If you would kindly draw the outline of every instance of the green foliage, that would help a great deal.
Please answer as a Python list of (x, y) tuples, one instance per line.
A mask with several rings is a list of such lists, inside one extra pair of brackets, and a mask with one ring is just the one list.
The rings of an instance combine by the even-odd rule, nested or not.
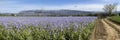
[(15, 14), (11, 14), (11, 16), (15, 16)]
[(113, 16), (109, 18), (111, 19), (109, 20), (111, 20), (115, 22), (120, 23), (120, 16)]
[(89, 24), (85, 26), (87, 27), (82, 28), (81, 24), (77, 26), (79, 27), (75, 28), (73, 26), (75, 25), (72, 24), (68, 26), (71, 26), (69, 28), (65, 27), (64, 26), (61, 30), (58, 26), (58, 28), (53, 28), (49, 30), (48, 31), (48, 27), (51, 25), (46, 25), (48, 26), (47, 29), (43, 28), (42, 27), (42, 26), (37, 27), (31, 26), (25, 27), (27, 28), (21, 28), (23, 27), (19, 28), (13, 27), (12, 29), (4, 28), (2, 27), (4, 26), (0, 26), (0, 40), (88, 40), (89, 38), (89, 36), (93, 27), (93, 24)]

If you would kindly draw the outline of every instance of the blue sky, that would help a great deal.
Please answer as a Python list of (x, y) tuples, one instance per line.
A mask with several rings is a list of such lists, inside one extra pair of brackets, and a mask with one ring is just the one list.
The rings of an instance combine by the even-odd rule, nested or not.
[(0, 0), (0, 6), (1, 4), (0, 8), (0, 12), (7, 13), (8, 12), (12, 13), (16, 13), (20, 11), (27, 10), (41, 10), (39, 9), (46, 10), (57, 10), (64, 9), (77, 10), (92, 11), (102, 11), (102, 7), (103, 8), (105, 4), (116, 3), (118, 3), (118, 7), (117, 5), (118, 9), (116, 9), (120, 11), (120, 3), (119, 5), (120, 1), (120, 0)]

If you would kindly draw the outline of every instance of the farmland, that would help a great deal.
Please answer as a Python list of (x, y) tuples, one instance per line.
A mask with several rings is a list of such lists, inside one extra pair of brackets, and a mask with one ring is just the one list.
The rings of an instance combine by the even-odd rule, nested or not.
[(120, 22), (120, 16), (114, 16), (110, 17), (110, 20), (119, 24)]
[(17, 26), (28, 25), (32, 25), (36, 26), (42, 24), (40, 25), (46, 26), (44, 25), (49, 24), (53, 26), (58, 26), (65, 25), (69, 25), (69, 23), (72, 23), (76, 25), (80, 23), (82, 23), (84, 25), (88, 24), (86, 23), (90, 23), (95, 22), (93, 21), (97, 18), (95, 17), (0, 17), (1, 21), (0, 19), (0, 23), (4, 25), (5, 26), (6, 26), (10, 24)]
[(0, 19), (1, 26), (0, 24), (0, 40), (88, 40), (94, 26), (95, 19), (97, 19), (97, 17), (0, 17), (1, 21)]

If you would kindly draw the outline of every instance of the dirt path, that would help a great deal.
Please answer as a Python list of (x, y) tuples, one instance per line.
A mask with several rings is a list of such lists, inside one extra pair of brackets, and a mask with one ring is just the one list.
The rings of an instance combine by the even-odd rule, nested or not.
[(104, 20), (108, 23), (108, 24), (112, 26), (116, 29), (118, 29), (116, 30), (120, 32), (120, 25), (118, 25), (114, 23), (107, 19)]
[(106, 34), (105, 28), (103, 26), (103, 22), (102, 24), (101, 20), (97, 20), (97, 23), (96, 21), (94, 29), (90, 38), (90, 40), (105, 40), (107, 35)]
[(104, 27), (107, 33), (107, 37), (106, 40), (117, 40), (119, 36), (118, 37), (118, 32), (108, 24), (102, 19), (103, 20), (101, 20), (104, 25)]
[[(116, 24), (115, 23), (110, 21), (111, 20), (105, 19), (105, 21), (115, 29), (116, 29), (116, 30), (118, 33), (119, 38), (120, 38), (120, 25)], [(120, 39), (119, 39), (119, 40), (120, 40)]]
[(102, 20), (98, 20), (95, 27), (94, 28), (93, 32), (91, 36), (90, 40), (120, 40), (120, 26), (115, 24), (115, 23), (112, 22), (106, 19), (100, 19)]

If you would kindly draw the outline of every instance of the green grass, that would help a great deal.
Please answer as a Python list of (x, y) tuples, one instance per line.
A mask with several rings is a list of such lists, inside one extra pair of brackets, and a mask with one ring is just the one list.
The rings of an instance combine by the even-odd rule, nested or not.
[(120, 16), (113, 16), (109, 18), (111, 19), (109, 20), (111, 20), (115, 22), (120, 23)]
[(81, 24), (79, 25), (77, 29), (74, 28), (72, 24), (71, 23), (70, 28), (65, 28), (67, 27), (62, 28), (62, 30), (58, 29), (60, 28), (56, 28), (48, 30), (47, 31), (48, 28), (45, 29), (40, 26), (36, 27), (32, 26), (29, 26), (25, 28), (20, 28), (12, 27), (12, 29), (10, 29), (6, 28), (1, 25), (0, 26), (0, 40), (88, 40), (92, 30), (94, 26), (93, 24), (89, 24), (85, 26), (87, 27), (83, 28), (80, 27), (82, 27)]

